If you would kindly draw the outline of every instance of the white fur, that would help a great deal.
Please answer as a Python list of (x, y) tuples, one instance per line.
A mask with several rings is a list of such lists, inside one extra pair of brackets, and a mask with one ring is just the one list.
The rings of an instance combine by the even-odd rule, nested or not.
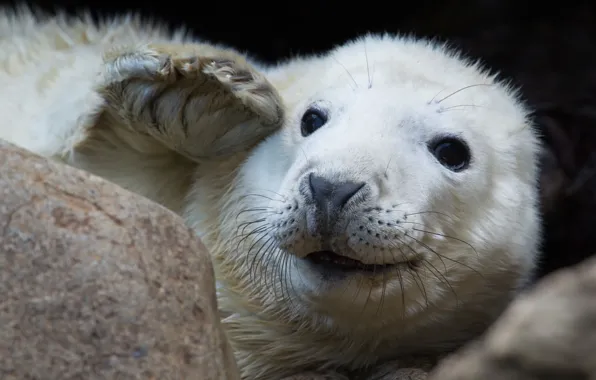
[[(276, 380), (303, 370), (358, 369), (416, 351), (451, 349), (484, 329), (531, 276), (535, 265), (540, 230), (537, 202), (537, 163), (538, 141), (523, 107), (512, 90), (475, 65), (431, 42), (393, 36), (369, 36), (347, 43), (325, 55), (294, 58), (277, 66), (260, 68), (282, 97), (286, 111), (285, 125), (248, 153), (198, 164), (139, 138), (131, 143), (149, 147), (130, 150), (120, 139), (109, 147), (97, 144), (82, 152), (76, 149), (104, 101), (96, 91), (104, 51), (115, 44), (135, 47), (155, 40), (175, 45), (185, 40), (128, 17), (96, 27), (87, 19), (77, 22), (63, 19), (38, 22), (27, 13), (11, 19), (5, 12), (0, 18), (0, 100), (3, 110), (0, 138), (93, 172), (159, 202), (182, 214), (212, 252), (219, 284), (220, 309), (245, 379)], [(298, 190), (310, 171), (367, 183), (368, 198), (345, 214), (345, 234), (336, 236), (335, 243), (345, 254), (367, 263), (393, 263), (415, 255), (424, 261), (416, 272), (404, 268), (379, 275), (325, 279), (299, 259), (320, 247), (319, 240), (309, 235), (306, 218), (313, 211)], [(473, 160), (468, 170), (455, 174), (440, 165), (425, 145), (432, 137), (447, 133), (462, 136), (471, 148)], [(300, 120), (307, 107), (315, 103), (329, 111), (329, 122), (307, 138), (300, 135)], [(254, 233), (239, 239), (239, 231)]]

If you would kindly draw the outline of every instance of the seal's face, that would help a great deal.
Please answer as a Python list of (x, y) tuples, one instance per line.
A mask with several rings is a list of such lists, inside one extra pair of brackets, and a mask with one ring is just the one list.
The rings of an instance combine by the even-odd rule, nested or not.
[(238, 202), (230, 202), (227, 214), (235, 216), (234, 236), (229, 236), (230, 245), (237, 247), (235, 260), (244, 261), (253, 287), (274, 296), (283, 310), (313, 312), (335, 319), (349, 320), (352, 314), (372, 313), (381, 321), (419, 314), (433, 306), (452, 307), (488, 284), (492, 273), (508, 278), (502, 290), (505, 294), (518, 286), (531, 270), (538, 228), (535, 210), (535, 137), (527, 124), (525, 111), (510, 93), (488, 77), (431, 47), (384, 40), (367, 41), (341, 48), (330, 57), (316, 61), (299, 73), (300, 79), (280, 91), (290, 109), (285, 127), (256, 148), (242, 168), (235, 189)]

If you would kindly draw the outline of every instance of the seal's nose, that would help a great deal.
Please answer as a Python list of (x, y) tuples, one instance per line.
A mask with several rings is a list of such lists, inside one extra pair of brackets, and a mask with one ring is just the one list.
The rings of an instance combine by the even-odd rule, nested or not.
[(353, 182), (349, 181), (337, 182), (333, 182), (324, 177), (315, 175), (314, 173), (310, 173), (309, 178), (309, 185), (313, 199), (317, 205), (318, 208), (324, 210), (339, 210), (356, 194), (364, 187), (365, 183), (363, 182)]

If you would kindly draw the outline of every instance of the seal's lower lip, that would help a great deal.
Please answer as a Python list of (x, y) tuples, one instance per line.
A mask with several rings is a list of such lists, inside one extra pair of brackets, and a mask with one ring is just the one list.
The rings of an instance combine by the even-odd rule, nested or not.
[(304, 259), (313, 264), (343, 271), (354, 271), (376, 273), (389, 269), (394, 268), (399, 265), (414, 265), (416, 262), (407, 262), (392, 264), (365, 264), (357, 260), (343, 256), (332, 251), (318, 251), (308, 254)]

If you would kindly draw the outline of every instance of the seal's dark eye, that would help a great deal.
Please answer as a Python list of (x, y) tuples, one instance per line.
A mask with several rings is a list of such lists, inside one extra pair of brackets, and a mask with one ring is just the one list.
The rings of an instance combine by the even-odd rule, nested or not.
[(468, 167), (471, 159), (471, 154), (467, 144), (461, 139), (454, 137), (444, 137), (436, 140), (429, 145), (429, 149), (439, 162), (443, 166), (452, 171), (457, 172), (464, 170)]
[(327, 115), (323, 111), (313, 108), (309, 108), (304, 114), (301, 120), (301, 134), (305, 137), (311, 134), (324, 125), (327, 121)]

